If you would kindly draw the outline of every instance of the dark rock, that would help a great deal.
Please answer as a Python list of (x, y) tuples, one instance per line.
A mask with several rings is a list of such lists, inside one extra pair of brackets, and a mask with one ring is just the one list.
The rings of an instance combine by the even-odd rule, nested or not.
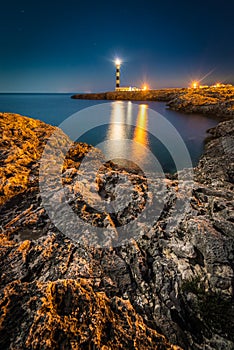
[[(42, 204), (38, 184), (38, 164), (43, 148), (43, 138), (47, 138), (54, 129), (41, 122), (18, 116), (2, 114), (0, 119), (4, 137), (1, 147), (2, 175), (1, 190), (4, 194), (2, 198), (0, 215), (1, 223), (0, 282), (1, 304), (0, 341), (1, 349), (68, 349), (87, 348), (104, 349), (176, 349), (168, 341), (187, 349), (233, 349), (233, 272), (234, 264), (233, 217), (233, 186), (230, 177), (233, 160), (231, 136), (233, 128), (233, 120), (220, 123), (212, 132), (212, 137), (206, 145), (205, 151), (195, 171), (195, 182), (190, 192), (192, 184), (186, 179), (186, 170), (178, 192), (178, 180), (176, 176), (169, 179), (146, 178), (136, 171), (131, 172), (110, 163), (100, 169), (95, 186), (91, 183), (92, 173), (81, 174), (79, 167), (81, 160), (91, 148), (84, 144), (74, 144), (65, 159), (61, 180), (65, 189), (67, 201), (74, 213), (94, 226), (103, 228), (105, 247), (78, 243), (60, 233), (48, 216)], [(122, 233), (121, 227), (141, 213), (147, 201), (153, 204), (158, 203), (158, 197), (163, 203), (160, 215), (152, 222), (146, 219), (142, 224), (133, 226), (133, 238), (116, 247), (116, 241)], [(104, 208), (101, 214), (94, 206), (98, 198), (97, 193), (111, 202), (119, 197), (114, 217)], [(54, 181), (51, 195), (57, 198), (56, 208), (62, 221), (66, 221), (60, 190)], [(182, 213), (175, 213), (172, 209), (177, 200), (189, 200)], [(119, 178), (125, 178), (133, 187), (131, 198), (125, 183)], [(94, 161), (102, 158), (101, 153), (97, 151), (91, 154)], [(131, 201), (120, 201), (127, 194)], [(166, 184), (166, 191), (161, 193), (162, 183)], [(83, 197), (88, 189), (88, 204)], [(155, 202), (154, 198), (156, 193), (160, 193)], [(31, 134), (26, 128), (32, 128)], [(59, 143), (63, 142), (62, 134)]]

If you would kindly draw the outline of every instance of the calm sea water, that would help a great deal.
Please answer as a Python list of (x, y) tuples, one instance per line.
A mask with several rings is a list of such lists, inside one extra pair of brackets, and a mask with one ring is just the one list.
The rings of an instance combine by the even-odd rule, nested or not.
[[(90, 109), (90, 113), (85, 113), (86, 117), (82, 119), (82, 114), (77, 114), (78, 122), (75, 127), (79, 129), (79, 118), (81, 118), (80, 126), (86, 131), (78, 140), (97, 146), (103, 150), (106, 155), (107, 159), (111, 159), (120, 160), (127, 159), (132, 161), (137, 165), (148, 171), (152, 170), (155, 159), (160, 165), (164, 171), (171, 172), (178, 170), (178, 161), (175, 165), (174, 158), (167, 149), (167, 143), (175, 139), (174, 146), (176, 151), (177, 144), (176, 137), (180, 135), (191, 157), (192, 164), (196, 165), (203, 150), (207, 129), (216, 125), (217, 121), (199, 114), (190, 115), (173, 111), (167, 109), (165, 103), (157, 102), (138, 102), (136, 103), (116, 101), (112, 102), (108, 101), (98, 101), (76, 100), (71, 99), (71, 94), (0, 94), (0, 111), (17, 113), (37, 119), (39, 119), (47, 123), (58, 126), (70, 116), (79, 111), (83, 111), (85, 108), (97, 105), (97, 108), (101, 109), (100, 105), (105, 103), (103, 111), (108, 110), (109, 114), (108, 120), (103, 124), (90, 129), (89, 122), (94, 116), (94, 109)], [(159, 123), (160, 116), (176, 129), (174, 133), (167, 123)], [(156, 137), (161, 134), (164, 135), (161, 141)]]

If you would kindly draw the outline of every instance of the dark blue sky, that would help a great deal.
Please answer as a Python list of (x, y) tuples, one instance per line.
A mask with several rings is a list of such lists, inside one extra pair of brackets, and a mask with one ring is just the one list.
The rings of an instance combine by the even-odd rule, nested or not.
[(146, 80), (152, 88), (180, 86), (187, 86), (191, 80), (200, 78), (213, 71), (202, 83), (210, 83), (218, 81), (234, 83), (234, 47), (233, 43), (234, 33), (234, 0), (164, 1), (151, 0), (99, 1), (84, 0), (32, 1), (8, 0), (1, 4), (0, 39), (0, 92), (62, 92), (114, 90), (114, 65), (112, 61), (117, 56), (123, 59), (124, 63), (121, 68), (121, 83), (139, 86)]

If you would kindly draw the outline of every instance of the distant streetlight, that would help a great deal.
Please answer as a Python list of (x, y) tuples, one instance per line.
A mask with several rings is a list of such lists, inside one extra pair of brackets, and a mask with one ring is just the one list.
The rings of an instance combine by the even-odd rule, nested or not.
[(199, 82), (195, 81), (193, 82), (192, 83), (192, 87), (195, 89), (199, 87)]
[(147, 91), (149, 88), (147, 84), (144, 84), (142, 89), (143, 91)]

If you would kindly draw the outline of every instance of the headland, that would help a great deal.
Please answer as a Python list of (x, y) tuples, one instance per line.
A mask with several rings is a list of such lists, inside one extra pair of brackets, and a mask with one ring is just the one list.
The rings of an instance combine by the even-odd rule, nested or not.
[(86, 93), (73, 95), (72, 98), (77, 99), (104, 100), (117, 100), (140, 101), (161, 101), (166, 102), (169, 108), (179, 111), (189, 113), (199, 113), (216, 116), (216, 117), (233, 116), (234, 114), (234, 86), (230, 85), (226, 85), (228, 86), (197, 88), (183, 88), (140, 91), (119, 91), (95, 93)]

